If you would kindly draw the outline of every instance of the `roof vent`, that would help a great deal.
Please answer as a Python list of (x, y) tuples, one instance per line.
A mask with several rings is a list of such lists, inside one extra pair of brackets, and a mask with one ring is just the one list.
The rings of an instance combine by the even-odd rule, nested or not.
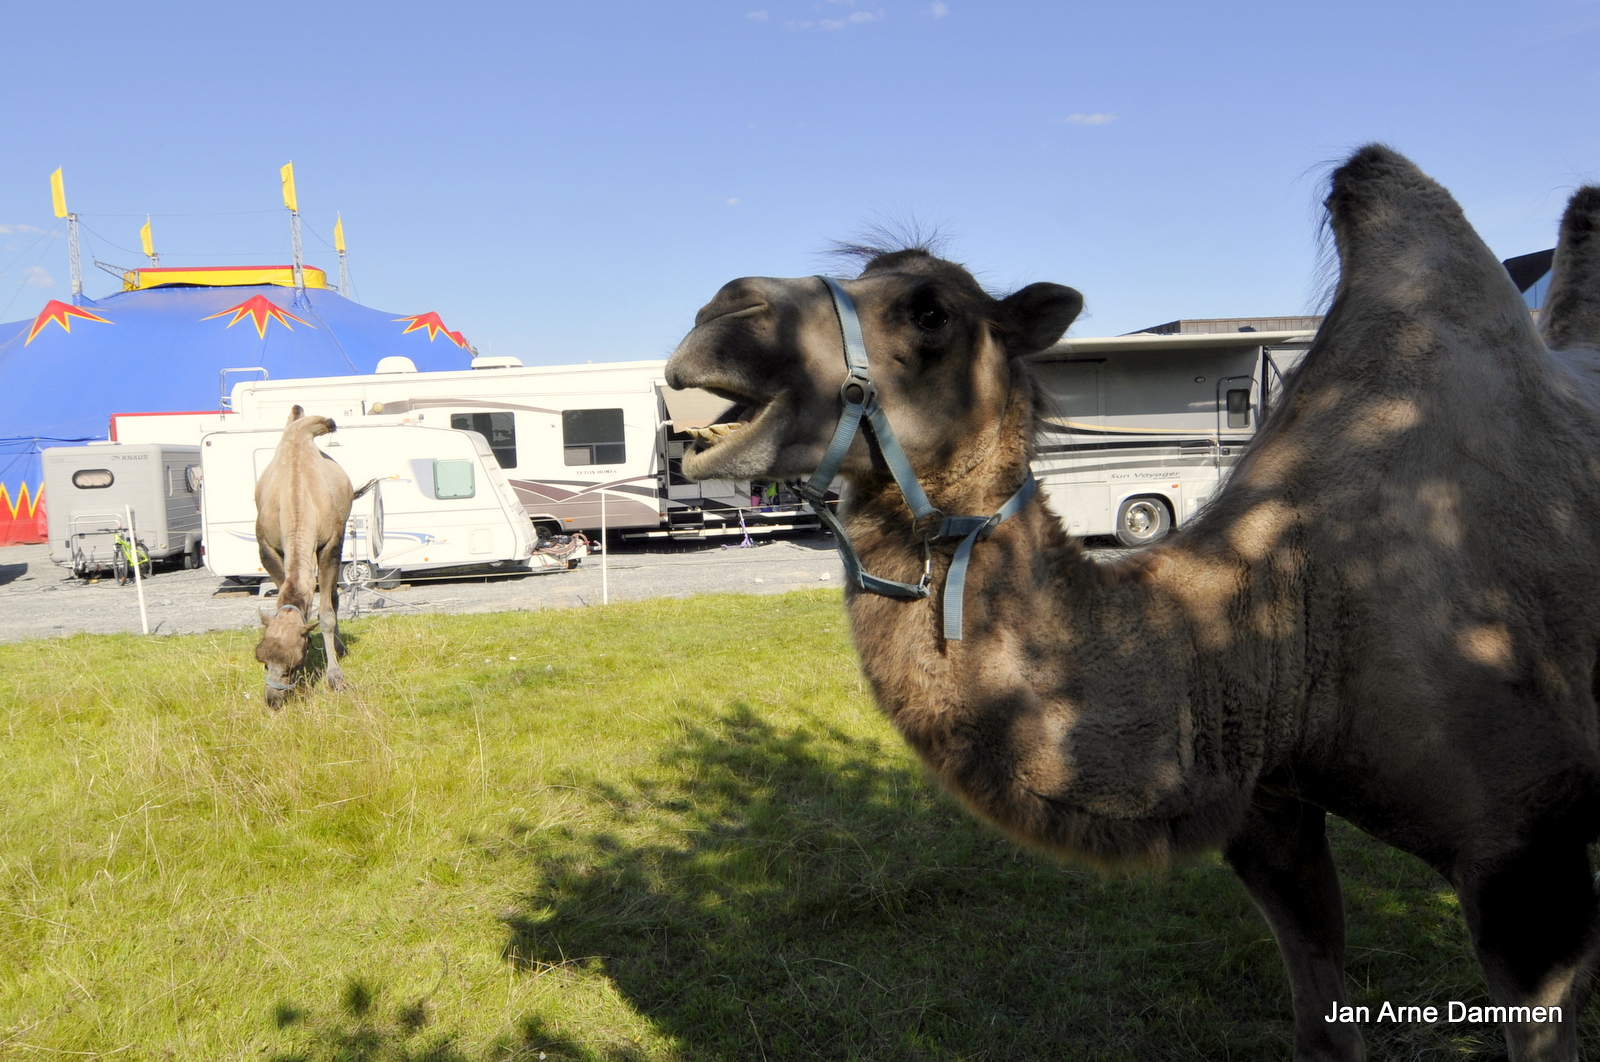
[(493, 369), (522, 367), (522, 362), (518, 358), (511, 356), (477, 356), (472, 359), (471, 365), (472, 369)]
[(403, 356), (387, 356), (380, 359), (375, 369), (375, 374), (414, 373), (418, 371), (411, 358)]

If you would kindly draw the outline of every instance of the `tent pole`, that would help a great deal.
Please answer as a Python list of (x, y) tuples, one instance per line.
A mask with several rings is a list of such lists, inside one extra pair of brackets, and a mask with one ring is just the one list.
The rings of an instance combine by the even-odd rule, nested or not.
[(68, 234), (69, 266), (70, 273), (72, 298), (75, 305), (82, 303), (83, 291), (80, 251), (78, 214), (70, 213), (66, 215)]

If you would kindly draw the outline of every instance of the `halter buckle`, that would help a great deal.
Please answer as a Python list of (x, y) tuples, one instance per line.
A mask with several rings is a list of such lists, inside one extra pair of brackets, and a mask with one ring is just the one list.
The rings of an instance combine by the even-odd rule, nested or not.
[[(875, 386), (870, 378), (852, 370), (840, 386), (840, 397), (848, 405), (858, 406), (864, 408), (870, 405), (875, 397)], [(851, 390), (857, 391), (856, 396), (852, 397)]]

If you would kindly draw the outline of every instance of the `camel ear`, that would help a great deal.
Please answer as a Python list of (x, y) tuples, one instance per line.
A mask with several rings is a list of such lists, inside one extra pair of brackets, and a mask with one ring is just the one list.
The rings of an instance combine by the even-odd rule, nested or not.
[(297, 404), (292, 406), (287, 419), (286, 426), (293, 423), (301, 418), (304, 414), (303, 408)]
[(274, 613), (263, 608), (258, 610), (258, 615), (264, 627), (269, 626)]
[(1009, 355), (1023, 356), (1041, 351), (1056, 342), (1064, 333), (1083, 308), (1083, 298), (1076, 289), (1052, 283), (1043, 282), (1028, 285), (1000, 302)]

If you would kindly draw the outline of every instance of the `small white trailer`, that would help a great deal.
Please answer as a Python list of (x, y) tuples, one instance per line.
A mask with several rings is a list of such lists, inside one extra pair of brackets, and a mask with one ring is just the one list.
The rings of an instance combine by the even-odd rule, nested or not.
[(1283, 376), (1301, 361), (1314, 333), (1299, 331), (1148, 334), (1064, 340), (1031, 359), (1047, 396), (1049, 411), (1041, 427), (1033, 470), (1052, 506), (1072, 536), (1114, 535), (1126, 546), (1153, 543), (1193, 517), (1227, 479), (1281, 388)]
[(675, 391), (665, 386), (663, 360), (524, 368), (513, 358), (479, 358), (469, 370), (418, 373), (406, 358), (384, 358), (374, 374), (325, 378), (250, 380), (234, 385), (228, 413), (115, 414), (111, 434), (120, 439), (193, 439), (206, 429), (281, 425), (290, 407), (298, 404), (308, 413), (332, 417), (342, 428), (365, 423), (400, 423), (475, 431), (486, 437), (495, 458), (542, 535), (598, 530), (602, 524), (625, 537), (696, 538), (816, 527), (816, 518), (801, 501), (780, 488), (776, 499), (750, 480), (693, 482), (681, 474), (682, 455), (693, 440), (686, 429), (712, 425), (731, 403), (702, 390)]
[[(51, 559), (81, 577), (117, 569), (116, 535), (138, 542), (151, 560), (181, 558), (186, 567), (199, 567), (201, 531), (198, 486), (200, 448), (194, 445), (97, 443), (44, 449), (42, 458)], [(128, 536), (131, 515), (133, 538)]]
[[(538, 551), (532, 522), (501, 471), (487, 442), (474, 432), (407, 424), (340, 425), (336, 431), (315, 439), (323, 453), (340, 464), (358, 489), (372, 479), (377, 485), (355, 504), (345, 539), (346, 582), (362, 582), (370, 569), (436, 574), (479, 569), (500, 572), (559, 570), (577, 563), (584, 551), (557, 554)], [(207, 569), (227, 579), (264, 578), (255, 535), (255, 483), (272, 459), (282, 432), (282, 427), (218, 432), (204, 436), (201, 446), (204, 552)]]

